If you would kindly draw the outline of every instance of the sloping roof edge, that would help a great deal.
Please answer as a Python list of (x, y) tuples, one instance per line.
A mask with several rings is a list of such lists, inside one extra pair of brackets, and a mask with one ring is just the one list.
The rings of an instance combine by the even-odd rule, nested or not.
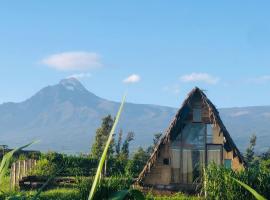
[(178, 120), (182, 120), (180, 119), (181, 113), (182, 113), (185, 106), (189, 104), (189, 102), (196, 93), (200, 94), (203, 101), (208, 107), (209, 108), (212, 115), (212, 119), (214, 122), (214, 124), (218, 124), (220, 128), (220, 133), (223, 133), (224, 136), (229, 145), (230, 145), (234, 155), (236, 155), (239, 157), (239, 161), (245, 165), (243, 156), (241, 154), (239, 150), (236, 146), (225, 126), (222, 121), (219, 115), (218, 111), (214, 105), (207, 97), (203, 91), (197, 87), (195, 87), (188, 95), (177, 112), (174, 118), (171, 122), (168, 129), (167, 129), (165, 134), (161, 139), (154, 149), (153, 152), (150, 157), (139, 176), (137, 180), (137, 183), (141, 183), (147, 172), (151, 170), (151, 168), (156, 160), (158, 156), (158, 151), (161, 145), (166, 143), (170, 141), (170, 137), (173, 127), (177, 124)]

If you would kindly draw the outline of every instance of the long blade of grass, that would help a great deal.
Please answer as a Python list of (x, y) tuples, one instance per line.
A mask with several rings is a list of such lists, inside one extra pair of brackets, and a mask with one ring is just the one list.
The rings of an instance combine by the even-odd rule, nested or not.
[(253, 194), (254, 197), (258, 200), (267, 200), (267, 199), (258, 193), (252, 188), (246, 184), (232, 177), (229, 178), (231, 178), (247, 190), (252, 194)]
[(8, 168), (10, 164), (13, 154), (16, 153), (16, 152), (28, 147), (29, 146), (35, 143), (37, 143), (37, 141), (34, 141), (30, 143), (21, 147), (15, 149), (9, 152), (4, 155), (2, 161), (1, 160), (0, 171), (0, 182), (1, 182), (3, 178), (6, 174), (8, 170)]
[(92, 200), (94, 197), (95, 192), (97, 188), (100, 177), (106, 157), (109, 147), (110, 144), (117, 125), (121, 114), (123, 109), (124, 103), (126, 98), (125, 94), (123, 98), (123, 99), (117, 114), (112, 128), (110, 132), (109, 137), (106, 143), (106, 145), (104, 149), (103, 153), (98, 166), (97, 171), (95, 175), (94, 181), (91, 188), (89, 195), (88, 200)]

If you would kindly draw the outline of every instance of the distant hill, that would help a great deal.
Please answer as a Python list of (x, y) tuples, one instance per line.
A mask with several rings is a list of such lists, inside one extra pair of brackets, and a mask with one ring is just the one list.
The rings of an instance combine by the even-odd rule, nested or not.
[[(92, 143), (94, 138), (96, 128), (100, 125), (102, 118), (108, 114), (115, 115), (120, 103), (111, 101), (101, 98), (90, 92), (75, 78), (61, 80), (59, 84), (43, 88), (33, 96), (25, 101), (18, 103), (5, 103), (0, 105), (0, 144), (7, 144), (11, 146), (15, 146), (23, 144), (36, 139), (42, 140), (38, 145), (33, 147), (44, 151), (51, 150), (69, 153), (89, 152)], [(245, 149), (248, 143), (250, 135), (255, 132), (258, 137), (258, 142), (257, 149), (261, 151), (269, 148), (270, 134), (269, 126), (270, 116), (270, 106), (258, 107), (230, 108), (220, 109), (221, 116), (231, 135), (241, 150)], [(139, 146), (148, 146), (152, 141), (153, 134), (159, 132), (163, 132), (168, 126), (178, 109), (175, 108), (153, 105), (126, 103), (119, 127), (123, 128), (124, 131), (135, 131), (135, 139), (132, 148), (136, 148)]]

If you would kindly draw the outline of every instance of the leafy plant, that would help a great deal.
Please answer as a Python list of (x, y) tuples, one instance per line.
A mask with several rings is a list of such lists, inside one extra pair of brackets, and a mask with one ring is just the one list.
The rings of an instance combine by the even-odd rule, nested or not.
[(266, 200), (266, 198), (265, 198), (261, 195), (255, 190), (246, 184), (232, 177), (230, 178), (232, 179), (242, 186), (247, 190), (258, 200)]
[(51, 162), (47, 159), (46, 158), (44, 159), (38, 160), (36, 165), (32, 171), (31, 169), (31, 175), (42, 176), (51, 176), (49, 175), (54, 174), (57, 169), (57, 168), (56, 164)]
[(2, 161), (1, 160), (0, 171), (0, 183), (5, 175), (6, 175), (10, 165), (12, 157), (13, 157), (14, 153), (15, 153), (22, 150), (22, 149), (26, 148), (31, 145), (37, 142), (38, 141), (34, 141), (30, 143), (21, 147), (15, 149), (9, 152), (4, 155)]
[(203, 183), (202, 188), (205, 195), (208, 199), (222, 199), (227, 200), (236, 199), (240, 200), (251, 199), (261, 196), (259, 199), (270, 199), (270, 173), (262, 168), (248, 168), (242, 171), (236, 172), (230, 169), (226, 169), (226, 168), (211, 164), (205, 170)]

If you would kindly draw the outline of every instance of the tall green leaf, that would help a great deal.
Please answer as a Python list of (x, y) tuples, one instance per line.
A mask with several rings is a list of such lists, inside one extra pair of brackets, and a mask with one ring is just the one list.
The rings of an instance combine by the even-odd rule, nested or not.
[(100, 177), (103, 167), (103, 166), (105, 162), (108, 150), (115, 131), (115, 129), (118, 123), (121, 113), (123, 109), (124, 103), (126, 98), (125, 94), (123, 98), (115, 120), (113, 126), (111, 130), (103, 152), (98, 166), (97, 171), (95, 175), (95, 178), (90, 191), (89, 195), (88, 200), (92, 200), (94, 197), (96, 190), (98, 186), (98, 182), (100, 181)]
[(0, 182), (1, 182), (3, 178), (6, 174), (8, 170), (13, 154), (16, 153), (16, 152), (28, 147), (29, 146), (37, 142), (38, 141), (34, 141), (30, 143), (21, 147), (15, 149), (9, 152), (4, 155), (2, 161), (1, 160), (0, 171)]
[(247, 190), (258, 200), (267, 200), (267, 199), (258, 193), (252, 188), (246, 184), (232, 177), (229, 177), (235, 181)]

